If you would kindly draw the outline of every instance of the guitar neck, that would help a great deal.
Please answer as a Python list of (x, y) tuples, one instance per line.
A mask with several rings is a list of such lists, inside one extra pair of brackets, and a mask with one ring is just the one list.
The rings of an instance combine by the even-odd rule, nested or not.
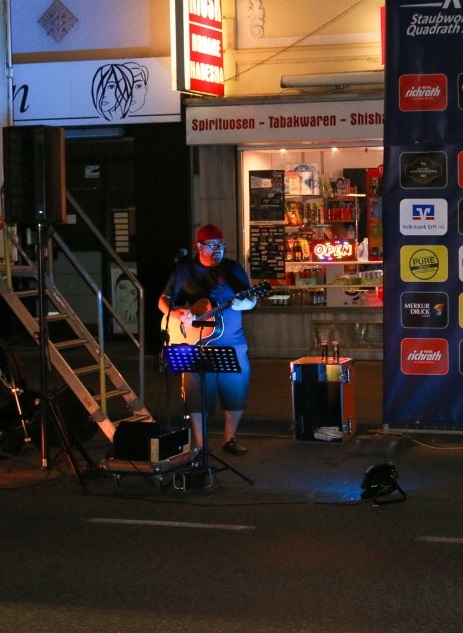
[(205, 313), (200, 316), (199, 319), (206, 320), (215, 316), (216, 316), (226, 309), (232, 305), (233, 299), (237, 298), (242, 299), (247, 298), (255, 292), (255, 288), (250, 288), (252, 289), (241, 291), (243, 292), (238, 293), (232, 298), (226, 302), (216, 307), (211, 309)]
[(225, 303), (215, 307), (206, 312), (199, 317), (200, 320), (207, 320), (216, 316), (222, 312), (224, 310), (231, 305), (232, 301), (233, 300), (230, 300)]

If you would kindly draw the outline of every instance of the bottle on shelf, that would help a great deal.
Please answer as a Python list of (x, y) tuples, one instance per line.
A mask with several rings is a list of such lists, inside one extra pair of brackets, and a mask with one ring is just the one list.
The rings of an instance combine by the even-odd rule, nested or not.
[(307, 227), (310, 226), (311, 222), (311, 212), (310, 203), (306, 203), (304, 206), (303, 211), (303, 225)]
[(326, 306), (326, 290), (323, 288), (316, 289), (318, 290), (313, 291), (312, 300), (312, 305), (315, 306)]
[(315, 353), (320, 349), (318, 336), (316, 332), (314, 331), (312, 335), (312, 349)]
[(288, 263), (289, 262), (293, 261), (294, 257), (292, 240), (286, 239), (285, 242), (285, 259)]
[(299, 239), (294, 240), (293, 255), (293, 260), (297, 262), (301, 262), (303, 258), (303, 253), (301, 244)]
[(333, 353), (332, 354), (333, 360), (335, 363), (339, 362), (340, 355), (339, 342), (338, 340), (334, 339), (332, 342)]
[(320, 352), (321, 358), (323, 362), (326, 362), (328, 358), (328, 347), (327, 340), (325, 339), (321, 339)]

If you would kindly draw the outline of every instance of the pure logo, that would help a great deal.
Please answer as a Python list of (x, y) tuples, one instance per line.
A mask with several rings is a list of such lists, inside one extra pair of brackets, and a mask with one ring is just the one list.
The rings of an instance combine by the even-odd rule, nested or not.
[(418, 279), (423, 280), (429, 280), (435, 276), (439, 269), (439, 261), (435, 253), (426, 249), (420, 249), (414, 252), (409, 263), (411, 273)]

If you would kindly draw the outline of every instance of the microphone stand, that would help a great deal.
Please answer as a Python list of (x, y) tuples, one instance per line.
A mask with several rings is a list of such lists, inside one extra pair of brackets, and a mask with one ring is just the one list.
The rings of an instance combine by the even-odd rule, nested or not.
[(199, 329), (199, 340), (197, 346), (200, 351), (198, 372), (200, 377), (201, 403), (201, 417), (202, 439), (203, 444), (198, 457), (194, 460), (199, 464), (205, 478), (208, 474), (211, 482), (212, 480), (212, 472), (209, 465), (209, 457), (210, 453), (208, 435), (208, 416), (206, 396), (206, 371), (207, 367), (204, 357), (203, 329), (217, 326), (219, 322), (212, 320), (208, 321), (198, 320), (193, 320), (191, 323), (192, 326)]
[[(166, 313), (165, 327), (161, 332), (161, 341), (162, 347), (159, 358), (159, 363), (160, 371), (165, 372), (166, 380), (167, 420), (166, 427), (163, 432), (168, 434), (171, 430), (172, 422), (171, 380), (170, 373), (165, 357), (164, 350), (170, 343), (169, 324), (170, 316), (174, 306), (174, 293), (172, 292), (169, 298), (168, 312)], [(174, 261), (174, 270), (172, 280), (172, 288), (175, 289), (178, 272), (178, 268), (177, 267), (181, 257), (186, 255), (187, 253), (186, 249), (181, 249)]]

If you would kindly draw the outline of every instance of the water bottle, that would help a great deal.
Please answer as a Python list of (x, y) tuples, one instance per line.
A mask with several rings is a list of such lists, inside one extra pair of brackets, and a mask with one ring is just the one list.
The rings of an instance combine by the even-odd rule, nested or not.
[(333, 361), (338, 364), (340, 356), (339, 344), (338, 340), (334, 340), (332, 341), (333, 351)]

